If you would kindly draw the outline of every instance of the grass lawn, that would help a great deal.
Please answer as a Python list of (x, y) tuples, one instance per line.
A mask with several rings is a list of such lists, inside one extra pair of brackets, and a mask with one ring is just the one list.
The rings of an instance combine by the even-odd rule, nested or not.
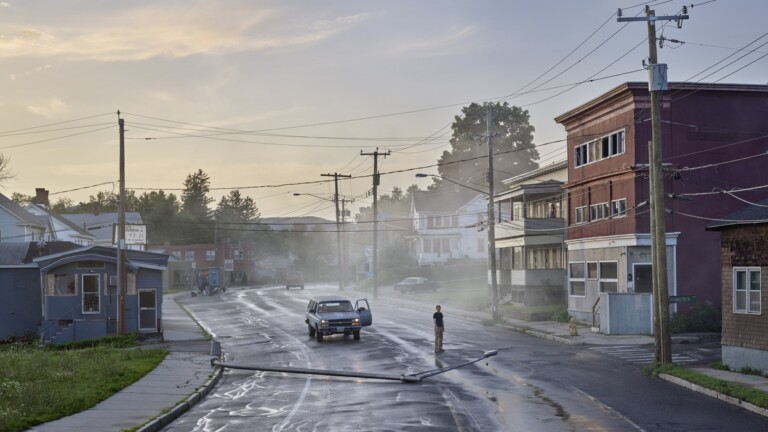
[(0, 432), (23, 431), (35, 425), (53, 420), (88, 409), (139, 379), (155, 368), (167, 354), (166, 350), (147, 350), (124, 348), (106, 345), (76, 349), (57, 350), (53, 349), (41, 349), (29, 343), (14, 343), (0, 347), (0, 400)]
[(678, 365), (671, 365), (651, 369), (650, 372), (656, 375), (663, 373), (673, 376), (703, 387), (740, 400), (762, 408), (768, 408), (768, 394), (762, 391), (737, 383), (724, 381), (683, 367)]

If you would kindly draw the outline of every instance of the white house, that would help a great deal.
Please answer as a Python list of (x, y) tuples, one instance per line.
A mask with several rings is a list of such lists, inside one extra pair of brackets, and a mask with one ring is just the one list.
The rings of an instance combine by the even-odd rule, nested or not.
[(487, 197), (476, 192), (447, 190), (438, 190), (434, 191), (413, 191), (410, 215), (413, 225), (413, 234), (407, 237), (420, 266), (441, 264), (454, 260), (487, 260), (487, 232), (485, 228), (487, 213)]

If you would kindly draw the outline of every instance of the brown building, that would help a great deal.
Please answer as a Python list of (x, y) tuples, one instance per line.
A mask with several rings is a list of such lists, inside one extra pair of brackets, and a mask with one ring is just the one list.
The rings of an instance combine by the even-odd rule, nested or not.
[[(565, 127), (567, 134), (568, 164), (567, 201), (568, 307), (570, 314), (588, 322), (600, 312), (602, 293), (648, 293), (652, 291), (651, 274), (648, 163), (648, 152), (651, 139), (650, 96), (647, 83), (626, 83), (554, 119)], [(662, 149), (666, 216), (668, 285), (670, 295), (696, 295), (698, 300), (720, 305), (720, 239), (717, 232), (705, 231), (705, 225), (740, 208), (743, 202), (721, 192), (768, 184), (768, 172), (765, 168), (765, 151), (768, 146), (768, 85), (671, 83), (661, 99)], [(768, 196), (763, 188), (741, 192), (739, 198), (758, 201)], [(638, 314), (624, 313), (629, 319)]]
[(768, 296), (762, 295), (762, 287), (768, 287), (768, 215), (768, 199), (758, 203), (751, 204), (739, 211), (724, 217), (723, 220), (710, 224), (706, 229), (721, 232), (722, 278), (722, 361), (734, 371), (747, 367), (758, 369), (764, 372), (768, 371), (768, 313)]

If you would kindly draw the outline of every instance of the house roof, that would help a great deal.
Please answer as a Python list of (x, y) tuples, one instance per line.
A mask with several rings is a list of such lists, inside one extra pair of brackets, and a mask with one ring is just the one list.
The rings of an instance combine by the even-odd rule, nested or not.
[[(112, 226), (118, 222), (118, 213), (114, 212), (104, 213), (94, 214), (90, 213), (84, 214), (61, 214), (60, 216), (68, 220), (72, 223), (83, 228), (88, 232), (100, 240), (107, 240), (112, 241)], [(128, 224), (143, 224), (141, 216), (139, 212), (126, 212), (124, 221)]]
[(19, 220), (22, 225), (29, 225), (41, 228), (45, 228), (46, 225), (45, 221), (32, 214), (3, 194), (0, 194), (0, 207), (4, 208), (7, 212)]
[(412, 196), (413, 207), (415, 212), (454, 212), (466, 205), (481, 194), (476, 192), (463, 189), (456, 191), (451, 188), (446, 189), (423, 191), (413, 191)]
[(523, 182), (527, 180), (542, 176), (568, 167), (568, 159), (557, 162), (554, 162), (550, 164), (515, 176), (502, 181), (503, 184), (507, 185), (511, 185)]
[[(35, 214), (35, 212), (41, 213), (45, 215), (38, 215), (37, 217), (41, 219), (44, 218), (57, 221), (71, 229), (80, 236), (88, 238), (95, 238), (95, 236), (65, 217), (59, 216), (51, 212), (43, 206), (36, 204), (30, 204), (24, 209)], [(53, 230), (53, 223), (51, 223), (52, 228)], [(58, 233), (52, 233), (55, 235)]]
[(0, 242), (0, 266), (11, 267), (25, 266), (33, 263), (34, 259), (44, 255), (53, 254), (75, 249), (82, 247), (72, 242), (64, 241), (51, 241), (49, 242)]
[(716, 231), (726, 227), (742, 225), (768, 224), (768, 198), (753, 205), (749, 205), (731, 214), (724, 217), (720, 220), (706, 226), (706, 230), (711, 231)]

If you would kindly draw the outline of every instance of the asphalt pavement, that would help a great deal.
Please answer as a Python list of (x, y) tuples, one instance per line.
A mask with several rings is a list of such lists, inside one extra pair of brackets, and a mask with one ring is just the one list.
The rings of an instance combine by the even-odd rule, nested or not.
[[(78, 432), (86, 430), (96, 430), (105, 432), (132, 429), (142, 432), (158, 431), (177, 418), (205, 396), (217, 383), (222, 373), (222, 368), (212, 368), (210, 363), (215, 346), (195, 320), (173, 299), (177, 296), (190, 293), (166, 294), (163, 300), (163, 341), (158, 345), (167, 347), (170, 353), (154, 370), (140, 380), (90, 409), (58, 420), (36, 426), (28, 431), (47, 432)], [(525, 321), (501, 315), (502, 325), (519, 332), (561, 343), (600, 347), (634, 347), (653, 344), (653, 337), (645, 335), (606, 335), (594, 332), (587, 326), (578, 326), (574, 335), (569, 324), (550, 321)], [(698, 372), (724, 380), (752, 387), (768, 393), (768, 378), (718, 370), (703, 366), (691, 366)], [(676, 378), (662, 375), (661, 378), (736, 405), (761, 415), (768, 417), (768, 410), (754, 406)], [(416, 302), (408, 296), (392, 292), (392, 295), (380, 295), (377, 300), (417, 310), (432, 311), (435, 305)], [(488, 311), (468, 311), (454, 305), (443, 305), (444, 314), (462, 317), (467, 320), (486, 321), (491, 317)], [(672, 343), (698, 343), (696, 335), (677, 337)]]

